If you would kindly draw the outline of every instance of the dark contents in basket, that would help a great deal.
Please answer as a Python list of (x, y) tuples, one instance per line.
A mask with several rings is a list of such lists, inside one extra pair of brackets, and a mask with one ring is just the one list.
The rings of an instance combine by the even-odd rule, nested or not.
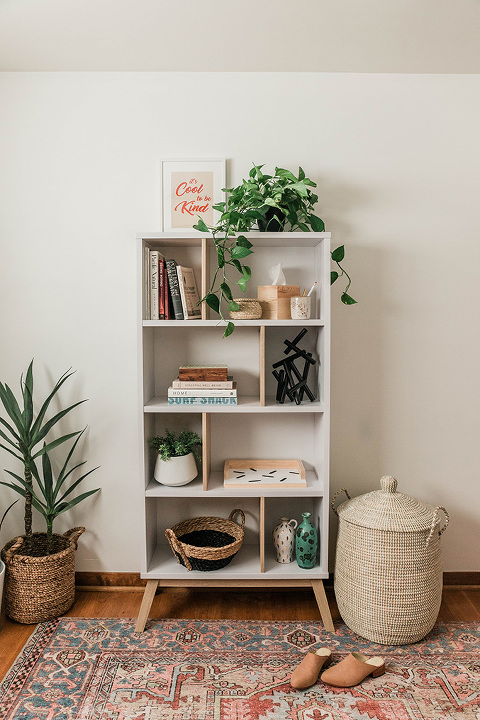
[(235, 537), (227, 533), (214, 530), (196, 530), (177, 537), (179, 541), (186, 544), (197, 547), (222, 547), (235, 542)]

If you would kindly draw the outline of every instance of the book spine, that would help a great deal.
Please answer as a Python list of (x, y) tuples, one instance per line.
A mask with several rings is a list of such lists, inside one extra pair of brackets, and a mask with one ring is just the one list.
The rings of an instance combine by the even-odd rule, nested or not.
[(150, 295), (150, 250), (147, 246), (144, 249), (144, 313), (144, 320), (151, 320)]
[(151, 293), (150, 300), (150, 320), (159, 320), (159, 297), (158, 274), (158, 251), (151, 251), (150, 256), (150, 289)]
[(174, 316), (176, 320), (183, 320), (184, 318), (182, 303), (180, 293), (178, 277), (176, 269), (176, 264), (174, 260), (170, 259), (166, 261), (167, 273), (169, 286), (174, 312)]
[(215, 381), (220, 381), (224, 382), (228, 380), (227, 368), (218, 367), (220, 368), (207, 367), (203, 368), (199, 367), (189, 367), (181, 366), (179, 369), (178, 379), (182, 381), (202, 381), (206, 382)]
[(237, 405), (237, 397), (232, 397), (226, 398), (220, 397), (168, 397), (168, 405)]
[(164, 279), (164, 297), (165, 319), (170, 321), (174, 317), (169, 289), (166, 263), (164, 260), (164, 267), (163, 271)]
[(178, 389), (173, 387), (168, 389), (168, 397), (237, 397), (237, 389)]
[(158, 275), (159, 297), (159, 319), (164, 321), (165, 317), (165, 299), (164, 276), (164, 261), (163, 257), (159, 255), (158, 262)]
[(224, 382), (222, 381), (188, 381), (174, 380), (172, 383), (172, 388), (181, 389), (231, 389), (235, 388), (234, 381), (230, 380)]

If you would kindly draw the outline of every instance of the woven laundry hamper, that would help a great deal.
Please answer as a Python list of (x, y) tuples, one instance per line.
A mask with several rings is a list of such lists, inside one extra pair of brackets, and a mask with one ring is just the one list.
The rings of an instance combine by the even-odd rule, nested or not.
[[(393, 645), (414, 643), (422, 639), (432, 629), (439, 612), (442, 590), (442, 569), (440, 536), (446, 528), (449, 519), (445, 508), (439, 506), (435, 508), (397, 491), (397, 481), (391, 475), (381, 478), (381, 489), (352, 499), (345, 489), (339, 490), (332, 499), (332, 508), (339, 518), (339, 523), (335, 564), (334, 587), (339, 610), (344, 622), (357, 634), (374, 642)], [(350, 498), (335, 509), (335, 500), (342, 491)], [(440, 528), (440, 509), (445, 515), (444, 525)]]

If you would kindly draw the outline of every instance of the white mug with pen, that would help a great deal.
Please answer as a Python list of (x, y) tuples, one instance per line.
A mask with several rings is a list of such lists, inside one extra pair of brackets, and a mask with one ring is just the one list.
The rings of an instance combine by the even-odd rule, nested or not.
[(291, 317), (293, 319), (309, 319), (311, 315), (311, 296), (314, 289), (317, 284), (316, 280), (307, 294), (305, 289), (302, 296), (291, 297), (290, 301)]

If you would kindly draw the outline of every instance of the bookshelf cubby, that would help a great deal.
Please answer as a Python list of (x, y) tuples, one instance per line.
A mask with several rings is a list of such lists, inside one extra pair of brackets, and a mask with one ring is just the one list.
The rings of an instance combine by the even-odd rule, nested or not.
[[(181, 233), (157, 233), (138, 236), (138, 310), (139, 392), (142, 523), (143, 548), (140, 574), (147, 582), (135, 630), (143, 632), (158, 586), (312, 587), (325, 628), (333, 633), (333, 624), (322, 581), (328, 577), (329, 444), (330, 412), (330, 233), (244, 233), (253, 244), (253, 254), (247, 258), (253, 273), (245, 297), (255, 297), (257, 285), (270, 284), (268, 269), (282, 261), (287, 282), (308, 289), (317, 281), (310, 320), (236, 320), (234, 334), (223, 339), (223, 325), (209, 315), (209, 308), (203, 303), (201, 320), (145, 320), (144, 248), (156, 249), (178, 263), (194, 269), (199, 293), (205, 295), (216, 267), (213, 237), (195, 232)], [(234, 508), (241, 508), (246, 516), (244, 541), (237, 555), (225, 568), (209, 572), (189, 571), (177, 562), (166, 539), (164, 530), (187, 518), (208, 515), (226, 518)], [(191, 429), (203, 437), (202, 456), (198, 477), (186, 486), (172, 488), (157, 483), (153, 478), (155, 455), (148, 445), (148, 437), (163, 433), (167, 427), (173, 430)], [(237, 383), (238, 405), (168, 405), (167, 390), (182, 364), (226, 364)], [(296, 488), (223, 488), (223, 466), (226, 458), (301, 459), (305, 467), (307, 486)], [(308, 379), (316, 398), (312, 403), (306, 397), (301, 405), (276, 403), (276, 384), (271, 365), (283, 356), (285, 338), (291, 340), (305, 327), (308, 331), (301, 345), (318, 360)], [(310, 512), (319, 534), (319, 549), (316, 567), (306, 571), (295, 562), (285, 565), (277, 563), (271, 533), (282, 515), (299, 519), (305, 511)]]

